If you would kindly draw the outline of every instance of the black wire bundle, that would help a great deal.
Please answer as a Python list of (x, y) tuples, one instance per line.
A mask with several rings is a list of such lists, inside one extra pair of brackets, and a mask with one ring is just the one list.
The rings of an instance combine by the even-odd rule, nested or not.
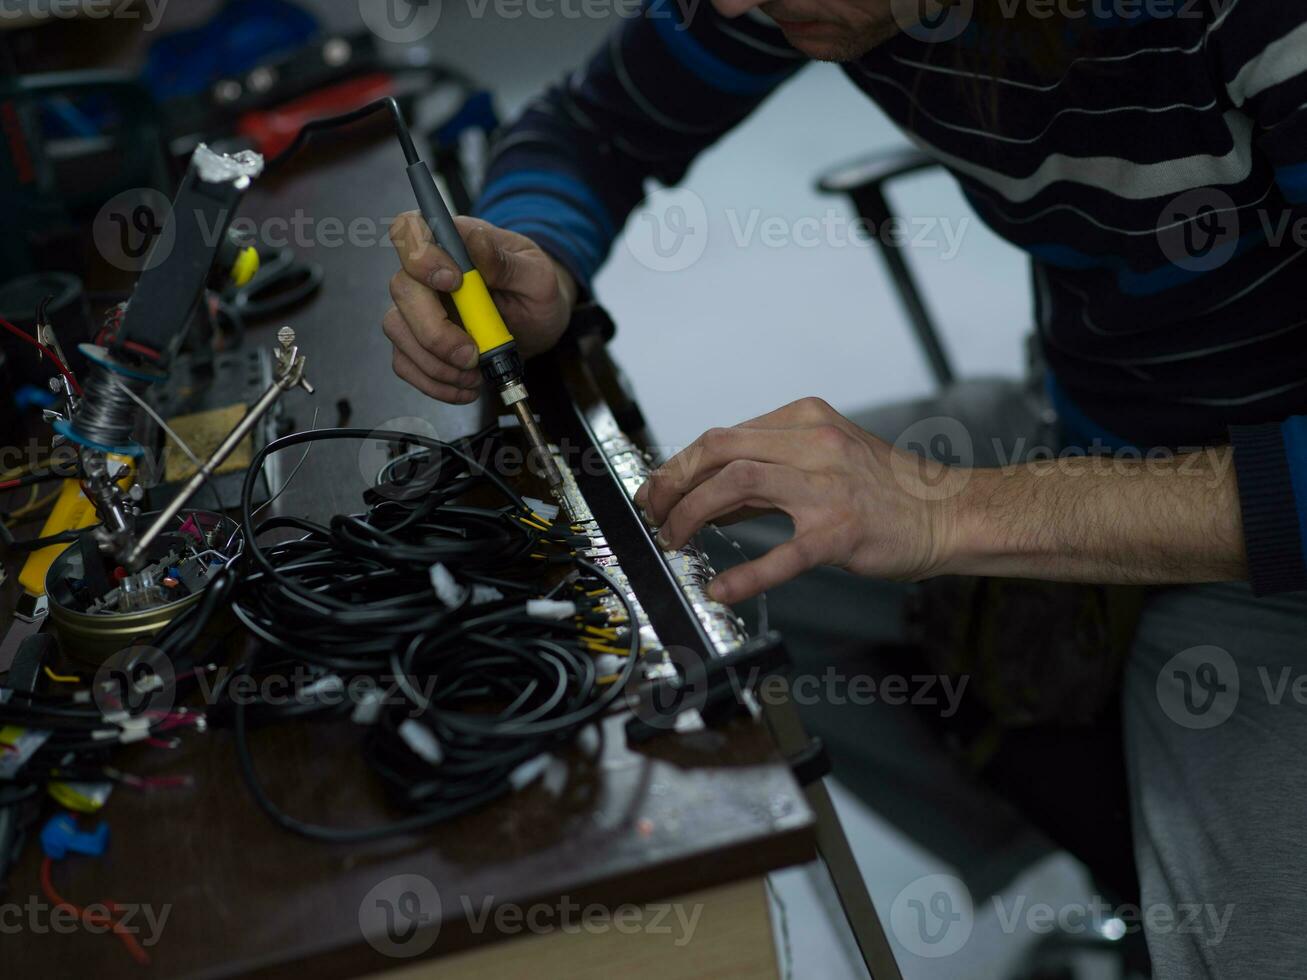
[[(460, 443), (445, 443), (408, 433), (334, 428), (293, 434), (271, 443), (255, 456), (247, 475), (242, 500), (246, 576), (232, 607), (238, 619), (261, 641), (258, 651), (235, 671), (220, 691), (218, 717), (230, 716), (241, 774), (259, 806), (282, 827), (321, 841), (358, 842), (414, 831), (475, 808), (512, 790), (516, 777), (544, 754), (569, 744), (619, 699), (637, 663), (639, 639), (632, 610), (614, 580), (574, 550), (589, 541), (561, 521), (542, 520), (506, 482), (477, 462), (491, 429)], [(249, 725), (308, 719), (356, 723), (366, 713), (362, 754), (393, 800), (412, 814), (382, 827), (329, 828), (289, 815), (273, 802), (256, 770), (249, 745)], [(267, 456), (305, 442), (365, 439), (421, 448), (385, 466), (382, 484), (365, 493), (366, 512), (332, 517), (326, 524), (286, 516), (253, 524), (252, 491)], [(628, 649), (619, 675), (600, 679), (586, 629), (608, 623), (588, 594), (609, 588), (626, 604)], [(576, 603), (577, 615), (557, 619), (528, 614), (528, 600), (563, 598)], [(452, 579), (453, 597), (438, 598), (431, 576), (436, 564)], [(470, 490), (501, 498), (499, 506), (472, 506), (460, 502)], [(242, 691), (294, 691), (277, 699), (230, 696), (238, 683)], [(273, 544), (260, 541), (268, 532), (290, 530), (300, 536)]]

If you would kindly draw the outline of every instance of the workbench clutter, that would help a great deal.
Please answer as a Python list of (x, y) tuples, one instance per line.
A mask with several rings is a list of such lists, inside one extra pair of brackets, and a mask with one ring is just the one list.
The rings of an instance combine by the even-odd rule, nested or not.
[[(2, 319), (3, 330), (38, 354), (55, 396), (44, 412), (50, 431), (44, 455), (0, 482), (0, 491), (51, 486), (52, 508), (34, 537), (3, 528), (9, 558), (22, 557), (19, 598), (0, 655), (0, 880), (14, 875), (26, 838), (40, 838), (42, 887), (50, 901), (118, 938), (130, 959), (148, 966), (152, 954), (122, 924), (121, 908), (74, 905), (53, 883), (63, 861), (113, 858), (108, 822), (119, 793), (183, 799), (202, 789), (195, 773), (169, 763), (193, 740), (220, 739), (252, 801), (278, 828), (323, 844), (354, 845), (417, 834), (540, 784), (566, 798), (573, 769), (592, 770), (608, 718), (635, 706), (626, 733), (634, 745), (674, 729), (681, 713), (724, 724), (740, 709), (740, 694), (722, 673), (702, 702), (678, 703), (679, 662), (635, 594), (642, 572), (621, 565), (588, 501), (616, 493), (632, 515), (629, 496), (648, 475), (651, 461), (633, 444), (583, 431), (597, 459), (609, 455), (604, 485), (583, 491), (528, 402), (523, 363), (392, 98), (309, 124), (274, 159), (196, 148), (170, 209), (165, 232), (128, 298), (111, 303), (93, 342), (79, 344), (84, 370), (73, 372), (45, 300), (37, 304), (31, 332)], [(221, 309), (209, 299), (238, 290), (258, 276), (259, 253), (225, 226), (254, 182), (295, 154), (313, 134), (337, 130), (380, 112), (394, 123), (414, 193), (435, 240), (447, 245), (464, 278), (452, 297), (479, 352), (484, 377), (512, 414), (467, 438), (448, 440), (383, 429), (317, 427), (255, 442), (253, 436), (290, 391), (311, 397), (309, 338), (282, 326), (267, 356), (271, 377), (206, 442), (202, 458), (156, 406), (174, 368), (202, 376), (176, 349), (192, 317)], [(332, 785), (310, 786), (314, 809), (285, 804), (298, 777), (260, 755), (266, 733), (279, 729), (344, 736), (385, 800), (385, 817), (363, 824), (336, 821)], [(275, 507), (314, 447), (363, 442), (384, 446), (385, 460), (355, 508), (322, 518)], [(747, 647), (739, 618), (705, 594), (713, 573), (702, 554), (689, 545), (677, 560), (676, 601), (693, 601), (705, 649), (736, 656), (726, 667), (782, 666), (778, 643)], [(499, 459), (507, 443), (529, 464), (512, 482), (483, 461)], [(240, 480), (233, 516), (217, 479), (234, 472)], [(663, 725), (644, 686), (674, 695)], [(298, 458), (274, 493), (267, 472), (288, 455)], [(652, 547), (650, 531), (637, 519), (627, 532)], [(15, 522), (31, 515), (29, 500), (6, 517)], [(553, 419), (569, 414), (555, 393)]]
[[(18, 354), (26, 389), (0, 479), (0, 926), (12, 896), (68, 929), (25, 927), (4, 956), (22, 975), (69, 974), (94, 956), (103, 976), (230, 976), (278, 964), (343, 976), (386, 968), (410, 893), (396, 892), (389, 919), (369, 915), (369, 895), (390, 899), (389, 883), (422, 872), (450, 904), (413, 913), (423, 943), (443, 957), (481, 939), (463, 899), (520, 906), (540, 892), (604, 889), (611, 907), (731, 884), (745, 874), (752, 929), (766, 929), (765, 872), (813, 856), (813, 818), (790, 765), (759, 723), (755, 684), (787, 660), (764, 618), (754, 639), (742, 617), (707, 594), (716, 571), (696, 541), (664, 554), (630, 499), (656, 465), (647, 439), (624, 432), (607, 400), (615, 385), (579, 347), (527, 363), (448, 205), (469, 206), (458, 153), (466, 133), (495, 125), (490, 99), (470, 97), (466, 78), (432, 68), (378, 72), (373, 44), (332, 35), (285, 55), (307, 25), (288, 4), (234, 3), (207, 29), (154, 46), (147, 77), (165, 103), (156, 116), (142, 99), (120, 121), (140, 139), (139, 188), (90, 184), (69, 218), (113, 273), (21, 278), (0, 321), (4, 372)], [(235, 220), (251, 208), (277, 218), (313, 189), (289, 164), (337, 166), (355, 153), (379, 166), (337, 184), (332, 209), (374, 187), (380, 213), (408, 211), (458, 268), (449, 299), (474, 357), (488, 411), (451, 425), (428, 398), (416, 411), (439, 421), (440, 437), (392, 425), (350, 427), (349, 417), (413, 417), (377, 411), (395, 393), (358, 368), (358, 270), (395, 255), (361, 247), (351, 256), (271, 246)], [(40, 106), (141, 94), (121, 80), (63, 78), (28, 84), (12, 98)], [(258, 20), (249, 64), (198, 90), (205, 68), (184, 53)], [(409, 128), (416, 94), (451, 81), (464, 102), (424, 136)], [(606, 314), (590, 303), (576, 311), (568, 344), (613, 336)], [(710, 757), (677, 733), (709, 735), (721, 751)], [(318, 427), (319, 401), (338, 407), (335, 427)], [(386, 142), (367, 150), (365, 128), (385, 124)], [(106, 123), (110, 144), (122, 150), (128, 134)]]

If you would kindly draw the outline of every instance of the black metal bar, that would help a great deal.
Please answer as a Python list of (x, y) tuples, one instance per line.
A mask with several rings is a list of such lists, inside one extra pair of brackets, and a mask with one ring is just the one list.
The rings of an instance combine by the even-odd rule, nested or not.
[[(904, 256), (904, 248), (888, 240), (885, 234), (872, 233), (895, 286), (898, 295), (919, 343), (938, 384), (941, 388), (954, 383), (955, 375), (932, 318), (925, 305), (922, 291)], [(862, 186), (851, 191), (849, 195), (860, 215), (870, 229), (882, 230), (894, 216), (881, 184)]]
[(692, 609), (641, 515), (627, 494), (602, 448), (596, 430), (610, 426), (616, 430), (616, 423), (594, 377), (577, 348), (557, 350), (534, 361), (529, 382), (533, 405), (543, 418), (545, 430), (561, 444), (584, 497), (661, 640), (676, 662), (676, 648), (686, 649), (706, 663), (715, 653), (713, 643)]

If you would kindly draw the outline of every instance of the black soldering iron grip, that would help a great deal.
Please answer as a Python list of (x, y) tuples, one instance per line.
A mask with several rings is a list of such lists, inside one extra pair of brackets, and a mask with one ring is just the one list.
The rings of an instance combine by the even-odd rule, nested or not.
[(462, 238), (425, 162), (419, 161), (407, 167), (407, 173), (421, 212), (432, 232), (436, 243), (451, 256), (462, 272), (466, 273), (473, 270), (474, 266)]

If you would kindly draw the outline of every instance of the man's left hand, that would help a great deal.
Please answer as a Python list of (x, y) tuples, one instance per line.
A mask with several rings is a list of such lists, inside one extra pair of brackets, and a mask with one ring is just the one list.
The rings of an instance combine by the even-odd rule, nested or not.
[(713, 581), (709, 595), (722, 602), (742, 601), (821, 565), (836, 566), (858, 574), (893, 580), (918, 580), (940, 573), (954, 532), (953, 493), (939, 490), (953, 478), (965, 480), (965, 470), (952, 471), (920, 456), (900, 450), (853, 424), (820, 398), (807, 398), (732, 428), (713, 428), (657, 469), (634, 497), (650, 522), (661, 527), (657, 540), (666, 551), (682, 547), (705, 523), (730, 521), (756, 512), (784, 512), (794, 523), (794, 536), (761, 557), (723, 572)]

